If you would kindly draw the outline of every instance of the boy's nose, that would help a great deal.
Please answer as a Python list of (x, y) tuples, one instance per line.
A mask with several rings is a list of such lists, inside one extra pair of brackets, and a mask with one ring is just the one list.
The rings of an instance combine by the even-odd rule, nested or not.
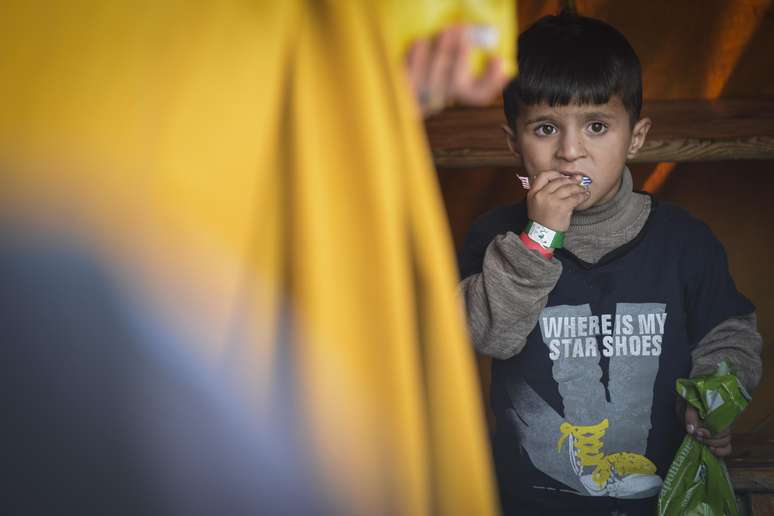
[(581, 138), (574, 134), (564, 133), (560, 139), (556, 154), (559, 159), (570, 162), (585, 156), (586, 151)]

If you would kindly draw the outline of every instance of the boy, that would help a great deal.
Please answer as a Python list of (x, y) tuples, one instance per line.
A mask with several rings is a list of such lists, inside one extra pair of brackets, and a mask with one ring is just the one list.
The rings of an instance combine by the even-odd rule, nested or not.
[(653, 514), (656, 497), (685, 430), (692, 433), (720, 456), (730, 454), (730, 433), (711, 435), (701, 426), (694, 410), (680, 409), (676, 418), (676, 378), (711, 373), (723, 358), (729, 362), (748, 391), (759, 383), (761, 338), (756, 329), (754, 306), (737, 291), (728, 271), (724, 251), (707, 226), (680, 209), (632, 190), (632, 178), (625, 164), (643, 146), (651, 121), (640, 117), (642, 91), (639, 60), (624, 36), (604, 22), (563, 12), (540, 20), (519, 37), (519, 76), (504, 89), (507, 141), (532, 183), (525, 203), (499, 207), (480, 218), (471, 229), (460, 258), (461, 284), (471, 335), (478, 351), (493, 358), (491, 396), (497, 423), (493, 447), (504, 514), (534, 515)]

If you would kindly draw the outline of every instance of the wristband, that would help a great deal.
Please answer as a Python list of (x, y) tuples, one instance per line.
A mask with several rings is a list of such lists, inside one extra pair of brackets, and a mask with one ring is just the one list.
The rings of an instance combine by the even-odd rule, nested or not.
[(549, 249), (545, 248), (530, 238), (526, 232), (522, 232), (520, 235), (520, 238), (523, 243), (528, 249), (537, 251), (545, 258), (549, 260), (553, 257), (553, 249)]
[(565, 233), (552, 230), (534, 221), (530, 220), (526, 226), (525, 231), (529, 237), (531, 239), (545, 248), (561, 248), (563, 244), (564, 234)]

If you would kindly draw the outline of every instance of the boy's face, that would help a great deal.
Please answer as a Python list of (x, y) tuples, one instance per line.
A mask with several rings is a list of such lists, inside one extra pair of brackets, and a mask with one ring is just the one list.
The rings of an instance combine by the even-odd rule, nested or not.
[(516, 131), (509, 136), (509, 145), (521, 160), (524, 168), (533, 185), (537, 175), (546, 171), (555, 171), (568, 175), (586, 175), (592, 179), (589, 198), (575, 209), (582, 210), (609, 200), (617, 193), (621, 180), (621, 174), (627, 159), (632, 158), (644, 143), (651, 121), (646, 118), (638, 121), (632, 129), (628, 113), (619, 96), (614, 96), (605, 104), (550, 106), (546, 103), (530, 106), (522, 106), (516, 122)]

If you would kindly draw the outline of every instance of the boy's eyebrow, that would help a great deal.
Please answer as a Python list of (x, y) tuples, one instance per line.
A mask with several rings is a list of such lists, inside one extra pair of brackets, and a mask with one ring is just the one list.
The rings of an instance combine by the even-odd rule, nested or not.
[(597, 111), (598, 112), (592, 112), (583, 114), (585, 118), (594, 118), (611, 119), (615, 117), (609, 113)]
[(547, 115), (542, 115), (531, 119), (529, 119), (525, 121), (525, 125), (529, 125), (537, 122), (548, 121), (552, 121), (554, 120), (551, 116)]
[[(611, 120), (615, 118), (613, 114), (601, 111), (593, 111), (595, 112), (582, 113), (579, 115), (586, 119), (600, 119)], [(556, 119), (550, 115), (546, 114), (547, 115), (540, 115), (525, 121), (525, 125), (529, 125), (537, 122), (550, 121), (552, 122)]]

